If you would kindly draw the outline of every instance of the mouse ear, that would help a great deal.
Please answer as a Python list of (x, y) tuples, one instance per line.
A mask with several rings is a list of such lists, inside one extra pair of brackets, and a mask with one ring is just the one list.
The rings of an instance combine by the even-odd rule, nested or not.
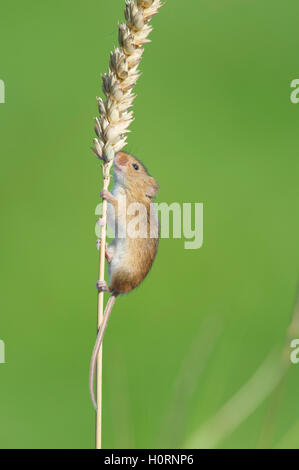
[(159, 189), (158, 183), (157, 183), (155, 179), (151, 177), (148, 185), (146, 191), (146, 196), (151, 197), (149, 198), (153, 198), (156, 196)]

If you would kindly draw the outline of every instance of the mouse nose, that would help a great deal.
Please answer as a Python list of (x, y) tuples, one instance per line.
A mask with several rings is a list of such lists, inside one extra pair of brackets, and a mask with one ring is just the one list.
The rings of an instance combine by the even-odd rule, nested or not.
[(128, 161), (128, 156), (123, 152), (118, 152), (116, 156), (116, 160), (119, 165), (126, 165), (126, 164)]

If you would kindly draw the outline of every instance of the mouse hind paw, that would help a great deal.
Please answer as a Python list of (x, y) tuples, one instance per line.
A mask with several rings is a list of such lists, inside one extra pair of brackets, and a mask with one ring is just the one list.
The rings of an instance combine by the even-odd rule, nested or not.
[(99, 280), (96, 284), (96, 288), (98, 289), (98, 292), (111, 292), (111, 287), (108, 286), (106, 282), (107, 281), (103, 281)]

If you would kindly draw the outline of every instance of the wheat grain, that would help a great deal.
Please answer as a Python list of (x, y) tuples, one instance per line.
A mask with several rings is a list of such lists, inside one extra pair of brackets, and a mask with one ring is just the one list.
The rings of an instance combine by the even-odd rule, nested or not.
[(160, 0), (131, 0), (126, 2), (125, 9), (126, 24), (120, 24), (118, 30), (119, 48), (115, 48), (110, 54), (109, 69), (108, 73), (104, 74), (102, 78), (102, 87), (105, 99), (97, 98), (100, 117), (95, 119), (95, 131), (97, 136), (94, 140), (94, 144), (93, 151), (97, 157), (107, 163), (113, 160), (115, 153), (121, 150), (126, 144), (128, 129), (133, 120), (133, 113), (131, 109), (135, 96), (132, 91), (140, 75), (138, 68), (144, 50), (143, 45), (151, 41), (147, 38), (153, 28), (148, 24), (152, 17), (156, 15), (162, 4)]

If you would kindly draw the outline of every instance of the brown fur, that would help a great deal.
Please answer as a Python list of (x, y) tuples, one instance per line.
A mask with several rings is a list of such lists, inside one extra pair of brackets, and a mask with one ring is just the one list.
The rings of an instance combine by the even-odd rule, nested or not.
[(127, 257), (124, 258), (124, 263), (127, 267), (127, 269), (120, 268), (115, 270), (111, 278), (111, 287), (113, 291), (120, 293), (127, 293), (138, 286), (147, 275), (151, 268), (157, 252), (158, 244), (158, 239), (134, 239), (134, 244), (132, 248), (131, 254), (134, 254), (134, 263)]
[[(141, 203), (145, 206), (147, 213), (147, 226), (146, 228), (147, 238), (127, 238), (124, 255), (120, 263), (111, 274), (111, 287), (114, 292), (121, 293), (127, 293), (139, 285), (146, 276), (151, 268), (157, 252), (158, 246), (158, 225), (154, 227), (156, 234), (155, 238), (150, 238), (150, 222), (156, 223), (150, 220), (150, 211), (152, 200), (158, 190), (158, 184), (149, 174), (143, 164), (130, 155), (123, 152), (119, 152), (116, 157), (116, 172), (119, 167), (125, 172), (123, 185), (126, 197), (127, 207), (132, 203), (136, 202)], [(127, 217), (127, 224), (134, 218), (134, 215)], [(133, 164), (138, 164), (138, 170), (134, 169)], [(115, 204), (116, 208), (117, 213), (117, 204)]]
[[(105, 286), (106, 290), (113, 292), (109, 299), (104, 314), (104, 319), (99, 329), (91, 360), (89, 383), (90, 392), (94, 406), (96, 407), (96, 402), (93, 387), (96, 361), (104, 334), (113, 305), (118, 294), (127, 293), (138, 286), (146, 276), (151, 268), (157, 252), (158, 246), (159, 226), (158, 219), (154, 216), (151, 221), (150, 211), (153, 198), (156, 196), (158, 189), (158, 184), (148, 173), (144, 165), (135, 158), (130, 155), (120, 151), (115, 158), (116, 184), (115, 191), (116, 197), (107, 191), (101, 193), (113, 206), (115, 210), (115, 217), (120, 219), (120, 209), (118, 202), (118, 194), (124, 193), (126, 197), (127, 208), (130, 203), (142, 203), (146, 208), (147, 213), (146, 228), (147, 238), (129, 238), (128, 234), (124, 241), (116, 237), (108, 248), (108, 254), (111, 261), (110, 267), (111, 287)], [(128, 216), (126, 211), (126, 219), (127, 225), (134, 216)], [(154, 238), (150, 238), (150, 223), (153, 224), (151, 234)], [(138, 170), (134, 169), (134, 164), (138, 164)], [(121, 193), (116, 191), (121, 189)]]

